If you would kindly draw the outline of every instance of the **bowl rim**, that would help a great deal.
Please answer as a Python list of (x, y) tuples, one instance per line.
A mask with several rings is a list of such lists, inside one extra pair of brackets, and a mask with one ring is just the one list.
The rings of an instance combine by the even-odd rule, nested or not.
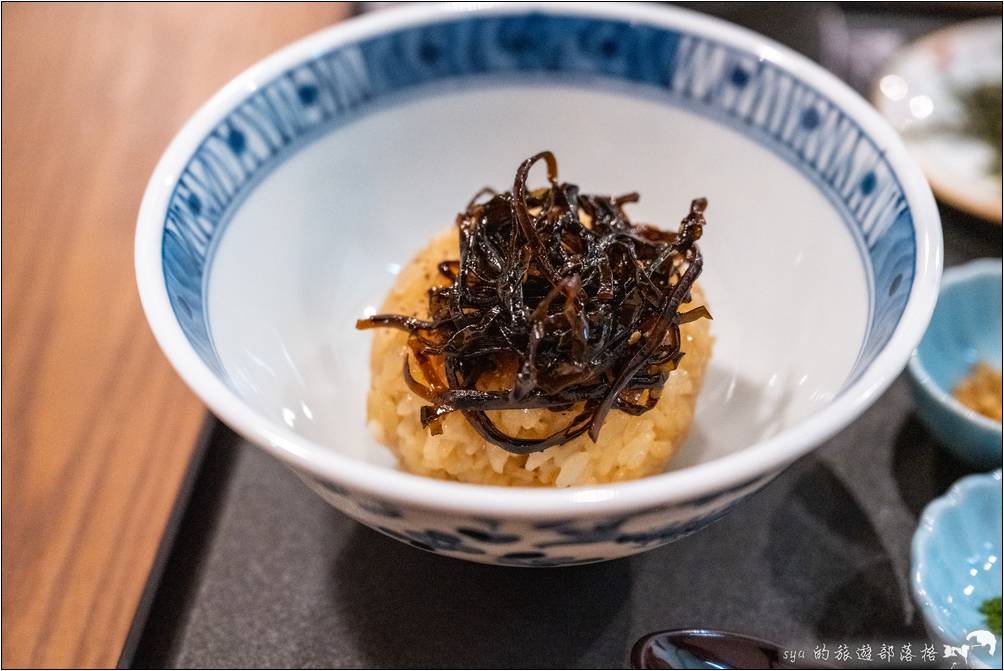
[[(908, 365), (909, 373), (931, 398), (958, 418), (983, 430), (995, 433), (1000, 437), (1002, 433), (1002, 424), (995, 421), (965, 406), (933, 379), (920, 359), (919, 346), (911, 353)], [(980, 258), (948, 269), (944, 272), (939, 297), (948, 288), (967, 283), (983, 277), (996, 277), (999, 281), (1002, 277), (1002, 261), (998, 258)]]
[(1002, 469), (997, 469), (993, 471), (968, 475), (956, 481), (944, 494), (928, 503), (923, 510), (911, 541), (911, 577), (910, 584), (912, 596), (920, 608), (931, 632), (949, 643), (958, 642), (948, 638), (947, 624), (925, 587), (925, 559), (936, 535), (935, 530), (945, 512), (949, 509), (964, 505), (970, 494), (978, 490), (985, 489), (1000, 490), (1002, 483)]
[[(277, 458), (310, 475), (413, 508), (517, 519), (593, 515), (657, 507), (742, 488), (777, 472), (839, 431), (864, 411), (900, 373), (923, 333), (934, 309), (942, 266), (942, 235), (937, 207), (925, 178), (890, 125), (865, 100), (837, 78), (802, 56), (756, 33), (717, 19), (678, 8), (620, 4), (548, 3), (452, 3), (440, 5), (393, 8), (333, 25), (279, 50), (236, 76), (190, 117), (165, 150), (148, 183), (138, 215), (134, 261), (141, 302), (154, 335), (173, 367), (218, 418)], [(899, 324), (871, 364), (824, 409), (776, 435), (719, 459), (633, 481), (567, 489), (513, 488), (444, 481), (366, 463), (338, 453), (297, 434), (251, 409), (201, 359), (181, 330), (168, 299), (161, 254), (162, 235), (169, 194), (188, 158), (217, 121), (250, 91), (295, 64), (339, 46), (394, 29), (468, 16), (473, 12), (496, 16), (529, 12), (637, 22), (711, 36), (720, 42), (756, 54), (822, 91), (881, 146), (902, 187), (912, 215), (916, 249), (913, 284)]]

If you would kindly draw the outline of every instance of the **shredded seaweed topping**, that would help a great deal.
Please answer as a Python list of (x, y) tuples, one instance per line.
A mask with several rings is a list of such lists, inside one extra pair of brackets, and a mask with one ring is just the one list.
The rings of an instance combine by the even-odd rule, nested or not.
[[(668, 376), (682, 359), (680, 325), (710, 315), (704, 306), (680, 313), (702, 268), (702, 256), (696, 243), (704, 228), (705, 198), (695, 199), (676, 233), (631, 223), (622, 207), (639, 199), (637, 192), (615, 197), (580, 194), (576, 184), (559, 183), (556, 156), (546, 150), (525, 160), (518, 168), (511, 193), (482, 189), (458, 216), (459, 260), (445, 260), (438, 265), (443, 285), (429, 288), (429, 319), (387, 313), (357, 321), (357, 329), (395, 328), (407, 331), (410, 356), (405, 356), (402, 376), (411, 390), (430, 404), (421, 408), (421, 424), (436, 435), (446, 414), (459, 411), (484, 439), (515, 454), (527, 454), (569, 441), (587, 432), (594, 442), (611, 409), (639, 416), (655, 406)], [(569, 414), (567, 425), (550, 435), (533, 439), (506, 434), (488, 415), (488, 411), (542, 409)], [(546, 163), (549, 187), (531, 191), (526, 184), (529, 172), (539, 160)]]

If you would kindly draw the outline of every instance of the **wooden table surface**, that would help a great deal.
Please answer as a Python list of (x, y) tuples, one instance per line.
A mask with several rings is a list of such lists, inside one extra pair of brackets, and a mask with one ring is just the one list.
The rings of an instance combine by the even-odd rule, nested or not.
[(343, 18), (350, 9), (344, 4), (149, 4), (3, 4), (2, 9), (3, 66), (2, 165), (2, 467), (2, 666), (113, 667), (120, 653), (205, 412), (159, 352), (142, 314), (134, 282), (132, 250), (135, 219), (145, 183), (163, 149), (186, 118), (223, 83), (277, 47)]

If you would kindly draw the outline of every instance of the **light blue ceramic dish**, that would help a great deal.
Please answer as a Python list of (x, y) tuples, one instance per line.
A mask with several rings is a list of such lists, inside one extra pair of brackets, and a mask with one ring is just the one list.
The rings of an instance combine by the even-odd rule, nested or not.
[(996, 637), (993, 645), (984, 645), (989, 639), (986, 634), (975, 633), (988, 629), (978, 608), (985, 600), (1002, 594), (1002, 476), (999, 470), (993, 473), (968, 476), (960, 480), (943, 496), (931, 502), (924, 511), (912, 544), (912, 588), (914, 597), (921, 609), (929, 633), (944, 644), (958, 650), (943, 649), (943, 654), (959, 657), (963, 651), (969, 666), (979, 668), (1002, 668), (1001, 637)]
[(1002, 282), (1001, 261), (997, 259), (982, 259), (945, 271), (935, 311), (925, 336), (910, 360), (909, 368), (918, 414), (931, 433), (954, 454), (969, 463), (984, 468), (991, 468), (1002, 464), (1002, 436), (1001, 425), (962, 405), (951, 395), (951, 391), (978, 361), (985, 361), (999, 369), (1002, 362), (1002, 303), (1001, 290)]

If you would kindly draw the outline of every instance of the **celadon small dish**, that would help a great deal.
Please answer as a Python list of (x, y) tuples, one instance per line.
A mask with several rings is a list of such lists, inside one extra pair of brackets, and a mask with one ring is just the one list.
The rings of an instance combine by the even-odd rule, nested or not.
[(918, 416), (936, 439), (957, 457), (972, 465), (983, 468), (992, 468), (1002, 464), (1002, 425), (963, 405), (952, 395), (952, 391), (980, 360), (1000, 370), (1002, 363), (1002, 268), (1001, 259), (979, 259), (946, 271), (933, 317), (926, 333), (910, 360), (909, 369)]
[(928, 632), (943, 645), (940, 656), (958, 662), (959, 667), (1002, 668), (1001, 637), (990, 632), (979, 609), (983, 601), (1002, 595), (1002, 479), (1001, 470), (992, 473), (967, 476), (953, 485), (946, 494), (930, 503), (923, 512), (912, 542), (912, 590), (914, 598), (921, 610)]

